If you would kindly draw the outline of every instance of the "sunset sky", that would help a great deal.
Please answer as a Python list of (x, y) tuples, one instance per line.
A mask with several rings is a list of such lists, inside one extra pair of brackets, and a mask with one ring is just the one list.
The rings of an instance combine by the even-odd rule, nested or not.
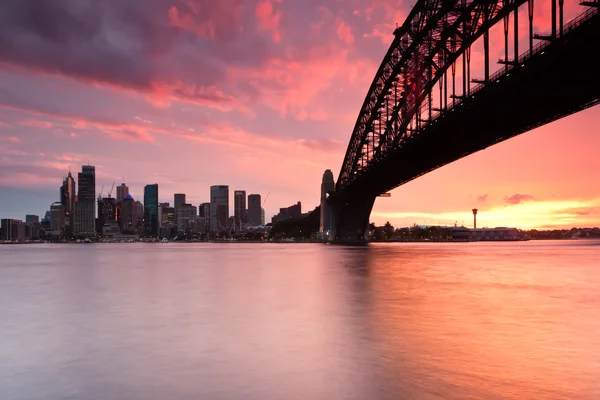
[[(395, 26), (403, 22), (414, 1), (359, 0), (103, 0), (1, 0), (0, 5), (0, 218), (24, 218), (25, 214), (43, 214), (58, 197), (63, 176), (70, 167), (75, 176), (83, 164), (96, 165), (97, 192), (104, 183), (104, 192), (124, 179), (134, 197), (143, 200), (143, 185), (158, 182), (160, 201), (173, 202), (173, 193), (184, 192), (193, 205), (209, 201), (209, 185), (229, 184), (231, 213), (233, 209), (233, 189), (269, 195), (265, 205), (267, 221), (282, 207), (301, 201), (305, 212), (319, 204), (320, 180), (325, 169), (331, 169), (337, 179), (348, 141), (367, 90), (390, 43)], [(471, 208), (479, 207), (478, 226), (514, 226), (524, 228), (583, 227), (600, 226), (600, 107), (595, 107), (535, 130), (448, 165), (392, 191), (392, 197), (378, 199), (370, 219), (378, 225), (390, 221), (395, 227), (417, 224), (472, 224)], [(536, 31), (547, 31), (548, 0), (537, 0)], [(492, 61), (503, 56), (501, 36), (494, 32)], [(566, 20), (584, 10), (574, 2), (568, 1)]]

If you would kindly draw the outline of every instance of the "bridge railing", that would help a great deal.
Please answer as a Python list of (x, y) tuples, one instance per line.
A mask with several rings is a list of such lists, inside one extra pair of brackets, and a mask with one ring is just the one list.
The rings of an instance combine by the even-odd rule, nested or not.
[[(513, 69), (517, 68), (532, 57), (543, 52), (546, 48), (552, 44), (551, 40), (542, 40), (525, 52), (518, 56), (517, 62), (501, 69), (490, 75), (487, 83), (480, 83), (471, 88), (469, 97), (454, 99), (451, 106), (446, 110), (436, 112), (431, 115), (431, 120), (423, 126), (426, 126), (436, 121), (436, 119), (460, 105), (466, 100), (473, 98), (475, 94), (486, 87), (490, 84), (496, 82), (501, 78), (508, 75)], [(563, 36), (571, 31), (587, 22), (599, 12), (599, 8), (593, 7), (579, 15), (563, 26), (562, 35)], [(557, 37), (561, 36), (559, 32), (556, 32)], [(545, 36), (543, 33), (538, 36)], [(547, 34), (548, 38), (552, 35)]]

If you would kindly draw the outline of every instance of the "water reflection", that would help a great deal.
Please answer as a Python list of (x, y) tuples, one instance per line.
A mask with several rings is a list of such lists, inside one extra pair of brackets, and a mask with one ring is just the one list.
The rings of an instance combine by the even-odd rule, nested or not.
[(358, 248), (315, 245), (190, 245), (171, 243), (167, 245), (0, 246), (0, 305), (0, 398), (33, 400), (73, 398), (100, 399), (331, 399), (600, 399), (600, 271), (600, 241), (584, 242), (531, 242), (520, 244), (384, 244)]

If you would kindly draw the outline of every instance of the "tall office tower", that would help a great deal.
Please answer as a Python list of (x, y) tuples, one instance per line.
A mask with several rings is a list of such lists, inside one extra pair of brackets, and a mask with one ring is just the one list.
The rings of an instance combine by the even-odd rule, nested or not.
[(78, 189), (77, 200), (75, 204), (75, 235), (82, 237), (91, 237), (95, 235), (95, 210), (96, 206), (95, 183), (95, 166), (84, 165), (82, 168), (82, 172), (78, 173)]
[(39, 223), (39, 216), (37, 215), (26, 215), (26, 223), (28, 224), (32, 224)]
[(158, 234), (159, 221), (158, 220), (158, 184), (151, 184), (145, 186), (144, 191), (144, 219), (146, 234), (150, 236), (156, 237)]
[(139, 233), (143, 232), (144, 226), (144, 216), (145, 216), (143, 203), (138, 200), (135, 201), (136, 215), (136, 226)]
[(75, 199), (76, 195), (75, 190), (75, 181), (71, 174), (69, 170), (67, 177), (63, 180), (63, 184), (60, 189), (60, 201), (63, 206), (64, 217), (65, 225), (65, 232), (67, 237), (71, 237), (73, 236), (75, 221), (74, 211), (75, 205)]
[(265, 225), (265, 212), (264, 208), (261, 208), (261, 220), (260, 225), (263, 226)]
[(261, 222), (261, 194), (250, 194), (248, 197), (248, 222), (250, 226), (258, 226), (262, 225)]
[(177, 228), (178, 233), (188, 234), (191, 233), (189, 227), (190, 229), (190, 222), (195, 216), (195, 208), (193, 205), (184, 203), (185, 204), (181, 204), (177, 211), (178, 215), (177, 216), (177, 224), (178, 230)]
[(201, 203), (199, 207), (199, 216), (202, 217), (210, 219), (210, 203)]
[(227, 221), (229, 217), (229, 187), (226, 185), (216, 185), (210, 187), (210, 228), (212, 232), (218, 232), (227, 229)]
[(120, 217), (120, 228), (122, 233), (134, 233), (137, 229), (137, 209), (135, 201), (131, 195), (128, 194), (122, 199), (120, 207), (121, 208)]
[(60, 202), (56, 202), (51, 205), (50, 209), (51, 215), (51, 230), (53, 236), (63, 236), (65, 232), (65, 216), (63, 206)]
[(240, 190), (235, 190), (234, 193), (234, 227), (236, 231), (241, 229), (242, 225), (247, 222), (246, 219), (246, 191)]
[(335, 189), (335, 184), (332, 171), (328, 169), (324, 172), (322, 180), (321, 188), (320, 211), (320, 223), (319, 232), (324, 235), (328, 235), (331, 229), (331, 206), (327, 203), (328, 194), (333, 193)]
[(117, 187), (117, 193), (116, 197), (117, 203), (119, 203), (129, 194), (129, 190), (128, 186), (124, 183), (121, 183), (121, 185)]
[(98, 220), (97, 232), (100, 234), (104, 234), (104, 226), (112, 222), (116, 222), (118, 220), (117, 216), (118, 212), (118, 207), (115, 198), (109, 197), (103, 198), (98, 198), (98, 215), (97, 222)]
[(176, 225), (178, 222), (178, 211), (181, 205), (182, 205), (186, 203), (186, 195), (182, 193), (175, 193), (174, 196), (175, 220)]

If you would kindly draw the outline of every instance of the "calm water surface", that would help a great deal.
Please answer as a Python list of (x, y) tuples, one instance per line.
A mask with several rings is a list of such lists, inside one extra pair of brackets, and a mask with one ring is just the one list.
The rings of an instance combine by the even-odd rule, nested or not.
[(357, 399), (600, 399), (600, 241), (446, 244), (382, 244), (361, 248), (295, 244), (105, 244), (0, 246), (0, 400), (118, 399), (124, 400), (209, 399), (237, 400)]

